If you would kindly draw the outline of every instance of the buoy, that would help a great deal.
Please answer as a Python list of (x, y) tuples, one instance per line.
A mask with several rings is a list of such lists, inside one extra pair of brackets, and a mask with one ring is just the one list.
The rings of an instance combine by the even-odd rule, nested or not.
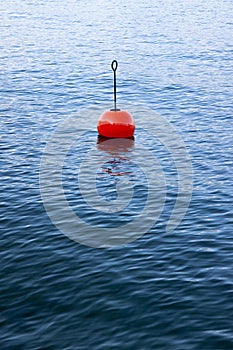
[(101, 115), (99, 119), (97, 124), (97, 128), (99, 135), (109, 138), (129, 138), (133, 136), (135, 129), (135, 125), (134, 120), (130, 113), (124, 110), (117, 109), (116, 102), (116, 72), (118, 65), (117, 61), (113, 59), (111, 66), (114, 73), (114, 108), (106, 111)]

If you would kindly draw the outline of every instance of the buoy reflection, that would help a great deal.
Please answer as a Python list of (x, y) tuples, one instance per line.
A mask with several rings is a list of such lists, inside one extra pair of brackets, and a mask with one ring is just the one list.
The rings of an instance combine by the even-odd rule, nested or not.
[(115, 177), (122, 176), (131, 176), (133, 171), (130, 171), (130, 154), (134, 149), (134, 137), (128, 138), (116, 138), (110, 139), (100, 136), (98, 136), (97, 142), (97, 146), (98, 150), (105, 152), (108, 158), (110, 154), (110, 158), (101, 166), (101, 171)]

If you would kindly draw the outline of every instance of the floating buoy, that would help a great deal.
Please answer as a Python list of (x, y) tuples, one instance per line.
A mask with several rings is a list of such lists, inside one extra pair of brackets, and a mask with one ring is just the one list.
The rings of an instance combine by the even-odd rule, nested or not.
[(135, 128), (134, 120), (130, 113), (124, 110), (117, 109), (116, 104), (116, 72), (118, 65), (117, 60), (113, 60), (111, 66), (114, 73), (114, 108), (106, 111), (101, 115), (98, 121), (97, 126), (98, 131), (99, 135), (109, 138), (129, 138), (133, 136)]

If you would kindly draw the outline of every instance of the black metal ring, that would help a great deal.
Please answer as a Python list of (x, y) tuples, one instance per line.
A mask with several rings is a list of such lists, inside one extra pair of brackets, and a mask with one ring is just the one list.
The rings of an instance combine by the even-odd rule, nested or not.
[[(115, 72), (116, 71), (118, 66), (118, 62), (115, 60), (113, 60), (111, 66), (112, 70)], [(115, 68), (114, 66), (115, 64)]]

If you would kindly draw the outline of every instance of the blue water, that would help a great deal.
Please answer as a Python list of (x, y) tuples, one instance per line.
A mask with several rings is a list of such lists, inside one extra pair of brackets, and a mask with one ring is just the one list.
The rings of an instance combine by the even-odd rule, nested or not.
[[(0, 63), (1, 185), (0, 218), (1, 225), (0, 344), (1, 350), (97, 350), (101, 349), (218, 350), (233, 349), (233, 211), (232, 207), (233, 191), (232, 143), (233, 87), (233, 2), (229, 0), (157, 1), (122, 0), (76, 1), (7, 0), (0, 3)], [(170, 156), (158, 148), (153, 138), (146, 140), (147, 146), (159, 154), (161, 163), (168, 175), (167, 200), (160, 220), (142, 237), (128, 244), (103, 249), (93, 248), (71, 240), (53, 225), (42, 203), (39, 182), (40, 162), (47, 141), (60, 123), (81, 110), (108, 104), (112, 108), (112, 74), (109, 63), (116, 58), (119, 63), (117, 75), (119, 105), (123, 107), (125, 102), (144, 105), (160, 114), (178, 131), (185, 143), (192, 161), (193, 175), (193, 194), (186, 215), (178, 227), (171, 234), (166, 234), (165, 224), (177, 193), (177, 175)], [(67, 197), (78, 214), (80, 199), (76, 190), (77, 170), (81, 155), (73, 150), (71, 161), (67, 162), (64, 183)], [(106, 174), (97, 179), (100, 195), (104, 193), (109, 201), (116, 198), (115, 178)], [(145, 115), (143, 119), (135, 115), (136, 125), (135, 141), (140, 142), (143, 138), (139, 128), (153, 127), (153, 119)], [(117, 163), (111, 172), (124, 172), (124, 182), (131, 181), (131, 164), (126, 162), (122, 166)], [(137, 211), (143, 208), (145, 181), (136, 173), (136, 179), (139, 190)], [(95, 125), (91, 125), (87, 141), (92, 145), (96, 144), (97, 136)], [(90, 212), (82, 207), (82, 216), (97, 223), (104, 216), (89, 217)], [(109, 218), (105, 217), (107, 226)]]

